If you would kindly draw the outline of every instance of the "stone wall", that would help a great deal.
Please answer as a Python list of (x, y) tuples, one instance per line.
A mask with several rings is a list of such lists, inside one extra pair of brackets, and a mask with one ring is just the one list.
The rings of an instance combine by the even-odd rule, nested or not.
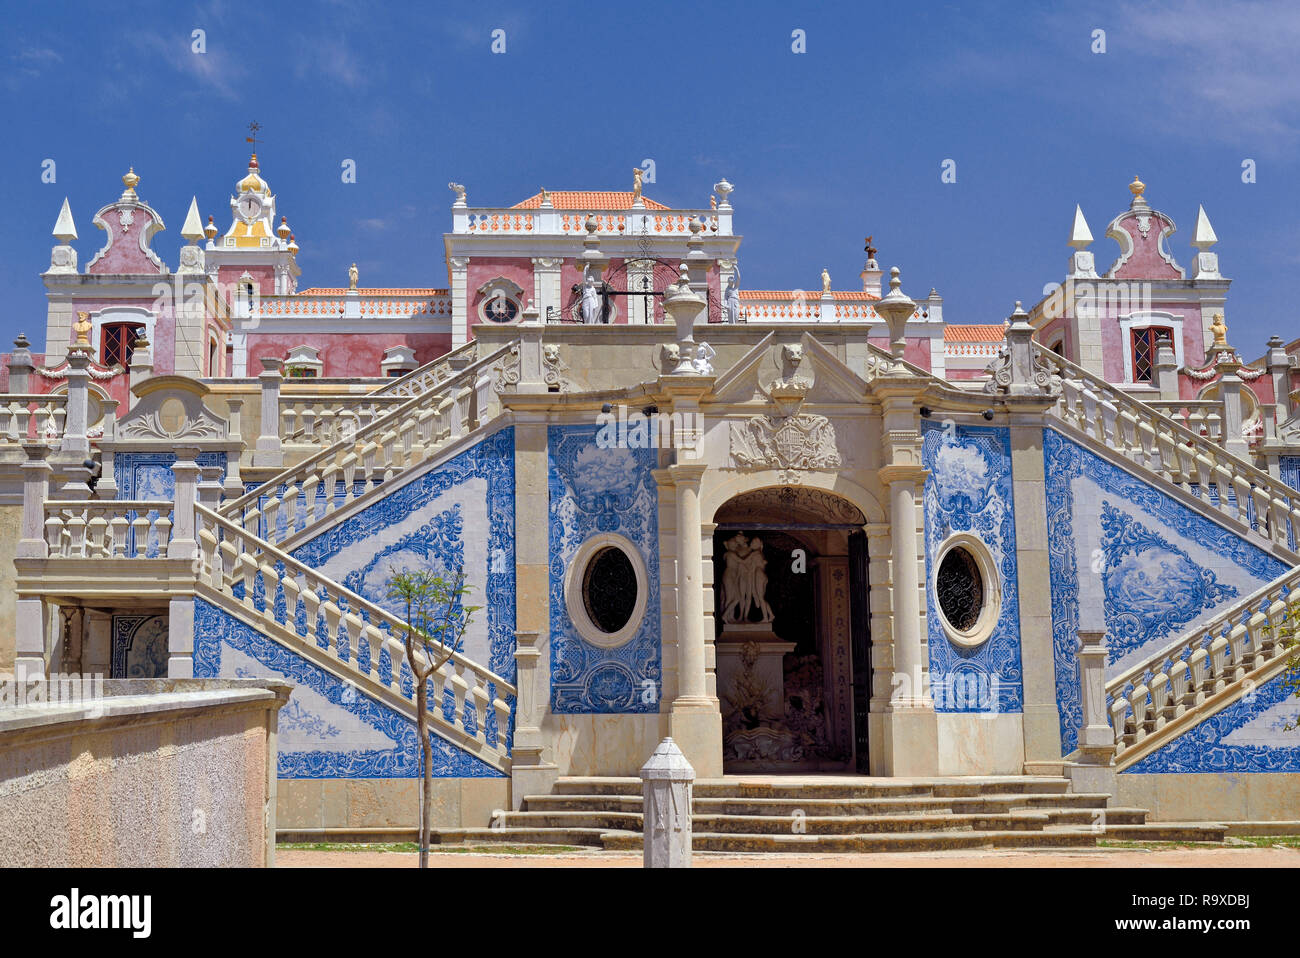
[(30, 703), (30, 690), (7, 686), (11, 707), (0, 711), (0, 867), (247, 867), (273, 864), (276, 797), (277, 714), (290, 692), (284, 683), (241, 680), (114, 680), (95, 687), (101, 694), (55, 705)]

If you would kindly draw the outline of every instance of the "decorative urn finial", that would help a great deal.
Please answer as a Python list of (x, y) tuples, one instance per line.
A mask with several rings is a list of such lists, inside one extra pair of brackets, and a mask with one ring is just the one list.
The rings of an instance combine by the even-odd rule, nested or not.
[(1133, 200), (1131, 205), (1135, 207), (1148, 205), (1144, 195), (1146, 184), (1145, 185), (1136, 174), (1133, 180), (1128, 187), (1133, 196)]
[(134, 173), (132, 165), (127, 174), (122, 176), (122, 182), (126, 188), (124, 194), (132, 197), (136, 197), (135, 188), (140, 181), (140, 177)]

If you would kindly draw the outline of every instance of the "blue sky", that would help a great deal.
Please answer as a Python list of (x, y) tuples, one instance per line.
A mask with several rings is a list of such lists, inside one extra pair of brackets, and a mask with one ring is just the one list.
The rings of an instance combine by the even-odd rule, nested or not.
[[(82, 265), (102, 243), (91, 216), (118, 195), (129, 163), (143, 179), (139, 191), (168, 224), (153, 244), (173, 267), (190, 195), (226, 229), (229, 196), (247, 161), (246, 124), (262, 124), (261, 167), (301, 245), (302, 285), (342, 285), (355, 259), (364, 285), (446, 285), (441, 235), (450, 225), (448, 180), (466, 184), (471, 205), (509, 205), (539, 189), (630, 189), (631, 169), (651, 157), (657, 174), (646, 195), (674, 205), (706, 206), (712, 184), (725, 175), (732, 183), (747, 288), (816, 288), (824, 265), (840, 288), (857, 288), (864, 234), (874, 234), (882, 266), (900, 265), (906, 290), (918, 298), (937, 286), (950, 322), (996, 322), (1064, 275), (1073, 205), (1080, 202), (1093, 230), (1099, 268), (1109, 265), (1118, 247), (1103, 236), (1107, 222), (1127, 205), (1127, 182), (1140, 173), (1150, 202), (1179, 224), (1170, 247), (1185, 267), (1198, 203), (1203, 203), (1218, 235), (1221, 270), (1234, 280), (1227, 310), (1232, 342), (1253, 359), (1269, 334), (1300, 335), (1289, 297), (1299, 259), (1297, 134), (1300, 108), (1300, 7), (1283, 3), (835, 3), (479, 3), (445, 7), (399, 3), (30, 4), (8, 9), (0, 50), (8, 127), (0, 157), (9, 191), (0, 232), (0, 277), (9, 296), (0, 320), (3, 349), (20, 329), (42, 340), (51, 229), (65, 194), (72, 204)], [(1242, 183), (1242, 161), (1255, 160), (1258, 182)], [(490, 52), (494, 29), (505, 30), (506, 53)], [(340, 181), (345, 159), (356, 161), (357, 183)], [(945, 159), (956, 161), (956, 183), (940, 182)], [(194, 29), (205, 30), (206, 53), (191, 52)], [(56, 183), (40, 181), (45, 159), (56, 162)], [(806, 31), (806, 53), (791, 52), (795, 29)], [(1106, 52), (1092, 53), (1094, 29), (1105, 29)]]

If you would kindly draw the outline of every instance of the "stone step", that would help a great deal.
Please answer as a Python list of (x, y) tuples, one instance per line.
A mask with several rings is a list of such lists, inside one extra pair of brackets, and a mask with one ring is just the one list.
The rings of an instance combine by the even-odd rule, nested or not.
[(1223, 843), (1228, 830), (1226, 825), (1215, 823), (1185, 822), (1152, 822), (1140, 824), (1112, 824), (1106, 821), (1104, 837), (1109, 840), (1169, 842), (1198, 842)]
[(917, 832), (933, 833), (953, 831), (972, 831), (995, 832), (1040, 830), (1049, 823), (1049, 816), (1042, 813), (1027, 812), (1007, 815), (895, 815), (873, 816), (799, 816), (695, 815), (691, 824), (695, 833), (776, 835), (780, 834), (845, 835)]
[[(693, 819), (693, 831), (706, 833), (741, 834), (867, 834), (894, 832), (982, 831), (1038, 830), (1051, 823), (1052, 817), (1047, 813), (1026, 811), (1000, 815), (868, 815), (846, 816), (766, 815), (702, 815), (697, 812)], [(643, 827), (641, 814), (627, 813), (564, 811), (560, 812), (523, 812), (507, 813), (502, 820), (506, 829), (545, 829), (604, 828), (613, 830), (640, 831)]]
[[(435, 830), (433, 838), (433, 844), (481, 844), (560, 845), (602, 847), (602, 836), (615, 833), (609, 829), (580, 827), (562, 828), (534, 827), (515, 827), (511, 828), (468, 828)], [(638, 832), (628, 832), (636, 835), (639, 841), (640, 836)]]
[[(859, 778), (842, 779), (797, 777), (762, 779), (738, 778), (696, 781), (693, 791), (696, 798), (776, 798), (799, 799), (811, 798), (842, 799), (882, 797), (935, 797), (972, 798), (987, 793), (1010, 794), (1068, 794), (1069, 782), (1065, 779), (1023, 776), (904, 780)], [(640, 795), (642, 785), (638, 778), (565, 777), (557, 780), (554, 795)]]
[[(923, 796), (850, 798), (774, 798), (694, 797), (694, 814), (789, 815), (798, 812), (815, 815), (841, 815), (932, 814), (946, 812), (958, 814), (1003, 814), (1018, 808), (1071, 811), (1105, 808), (1110, 796), (1105, 794), (1064, 793), (1060, 794), (987, 794), (971, 798), (939, 798)], [(639, 795), (566, 795), (530, 795), (524, 799), (524, 810), (531, 811), (641, 811), (642, 800)]]
[[(1095, 847), (1098, 835), (1081, 829), (1060, 831), (926, 832), (828, 835), (806, 834), (738, 834), (694, 833), (692, 844), (694, 852), (783, 852), (835, 853), (864, 852), (912, 852), (996, 848), (1062, 848)], [(636, 851), (642, 848), (641, 834), (610, 832), (603, 837), (606, 850)]]

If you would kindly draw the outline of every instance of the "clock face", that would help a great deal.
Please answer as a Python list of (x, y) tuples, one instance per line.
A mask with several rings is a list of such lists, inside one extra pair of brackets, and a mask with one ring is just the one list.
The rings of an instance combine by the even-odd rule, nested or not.
[(251, 221), (257, 217), (261, 211), (261, 203), (255, 196), (246, 196), (239, 201), (239, 210), (241, 214), (246, 221)]

